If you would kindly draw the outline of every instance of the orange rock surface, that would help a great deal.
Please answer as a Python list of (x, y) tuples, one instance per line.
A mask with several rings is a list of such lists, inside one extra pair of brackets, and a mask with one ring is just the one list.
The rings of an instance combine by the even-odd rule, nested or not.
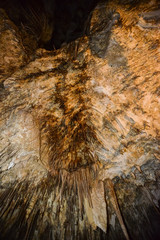
[[(6, 30), (1, 23), (0, 49), (0, 83), (0, 107), (1, 113), (0, 117), (1, 191), (1, 205), (2, 239), (12, 234), (12, 239), (49, 239), (49, 232), (56, 239), (106, 239), (119, 239), (130, 239), (141, 239), (141, 228), (146, 219), (150, 217), (150, 205), (158, 210), (159, 206), (160, 192), (159, 186), (160, 182), (160, 151), (159, 147), (160, 127), (160, 100), (159, 96), (160, 84), (160, 26), (158, 20), (147, 21), (143, 15), (147, 12), (154, 12), (157, 2), (144, 3), (130, 9), (125, 5), (119, 4), (115, 1), (98, 5), (93, 14), (91, 22), (90, 34), (57, 50), (50, 52), (39, 48), (32, 57), (26, 53), (15, 25), (7, 17), (3, 11), (0, 12), (0, 22), (8, 21)], [(115, 20), (115, 12), (108, 13), (109, 9), (115, 9), (121, 18)], [(24, 233), (16, 224), (20, 224), (25, 229)], [(143, 204), (146, 215), (140, 212)], [(107, 233), (107, 218), (110, 225)], [(17, 228), (15, 236), (12, 228)], [(139, 218), (139, 229), (136, 224)], [(132, 225), (137, 229), (133, 232)], [(6, 227), (9, 222), (11, 227)]]

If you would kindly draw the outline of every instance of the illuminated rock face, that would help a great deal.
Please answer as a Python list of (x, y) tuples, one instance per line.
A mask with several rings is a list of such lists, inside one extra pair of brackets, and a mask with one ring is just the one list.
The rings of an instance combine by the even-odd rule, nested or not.
[[(1, 239), (87, 239), (160, 239), (159, 227), (160, 221), (159, 207), (160, 193), (160, 154), (159, 147), (160, 115), (159, 92), (160, 87), (159, 20), (157, 16), (157, 2), (139, 4), (133, 8), (112, 1), (99, 4), (93, 13), (89, 36), (77, 40), (56, 51), (49, 52), (41, 49), (37, 50), (34, 56), (29, 56), (24, 47), (17, 29), (2, 10), (0, 14), (1, 30), (0, 40), (1, 44), (0, 72), (1, 76), (0, 91), (0, 134), (0, 163), (1, 169), (0, 222), (1, 226), (0, 235)], [(108, 11), (115, 8), (116, 12)]]

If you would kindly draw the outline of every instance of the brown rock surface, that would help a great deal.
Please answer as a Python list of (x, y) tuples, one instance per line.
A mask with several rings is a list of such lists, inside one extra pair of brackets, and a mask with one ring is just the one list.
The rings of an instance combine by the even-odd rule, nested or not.
[[(160, 82), (160, 38), (159, 20), (155, 19), (157, 2), (144, 3), (132, 8), (114, 1), (98, 4), (93, 14), (91, 22), (90, 34), (69, 44), (58, 50), (50, 52), (39, 48), (34, 55), (28, 57), (20, 40), (19, 32), (2, 10), (0, 14), (1, 23), (7, 22), (6, 28), (0, 25), (1, 34), (0, 39), (0, 72), (1, 76), (0, 95), (0, 151), (1, 183), (0, 202), (1, 206), (0, 219), (1, 228), (0, 235), (1, 239), (97, 239), (160, 239), (159, 227), (160, 221), (159, 207), (160, 193), (160, 151), (159, 147), (160, 127), (160, 100), (159, 96)], [(115, 12), (108, 9), (115, 9)]]
[(17, 69), (24, 65), (25, 62), (27, 58), (24, 47), (23, 48), (22, 40), (17, 28), (8, 18), (4, 10), (0, 8), (0, 77), (2, 73), (3, 78), (5, 75), (7, 76), (11, 74)]

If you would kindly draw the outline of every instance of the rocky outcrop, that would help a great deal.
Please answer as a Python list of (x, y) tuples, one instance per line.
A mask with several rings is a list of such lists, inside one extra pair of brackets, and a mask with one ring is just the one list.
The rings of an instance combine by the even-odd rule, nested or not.
[(159, 79), (160, 74), (159, 38), (160, 34), (158, 12), (158, 5), (156, 1), (138, 3), (134, 6), (115, 1), (109, 1), (98, 4), (92, 15), (90, 30), (87, 35), (64, 46), (60, 50), (48, 51), (39, 48), (32, 55), (23, 44), (19, 30), (8, 18), (4, 11), (0, 11), (1, 32), (0, 39), (0, 101), (0, 163), (1, 169), (0, 210), (1, 239), (87, 239), (107, 239), (111, 240), (128, 239), (160, 239), (160, 208), (159, 204), (160, 196), (160, 153), (159, 149), (160, 113), (159, 95), (160, 83)]

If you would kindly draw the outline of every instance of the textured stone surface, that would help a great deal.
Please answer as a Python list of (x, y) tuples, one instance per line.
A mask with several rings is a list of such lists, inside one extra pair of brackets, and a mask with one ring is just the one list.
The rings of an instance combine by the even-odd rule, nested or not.
[[(90, 34), (67, 45), (56, 51), (48, 52), (42, 49), (38, 49), (33, 57), (29, 56), (26, 60), (25, 50), (19, 41), (18, 30), (1, 10), (0, 21), (9, 23), (5, 29), (1, 26), (1, 51), (0, 120), (0, 141), (1, 193), (0, 197), (1, 209), (1, 239), (119, 239), (159, 239), (160, 235), (159, 229), (160, 219), (159, 211), (160, 187), (160, 152), (159, 148), (160, 114), (160, 103), (159, 95), (160, 83), (159, 22), (156, 17), (157, 2), (143, 3), (131, 8), (125, 5), (113, 1), (99, 4), (92, 16)], [(9, 40), (5, 41), (7, 32), (9, 32)], [(9, 58), (12, 51), (12, 59), (8, 61), (5, 57)]]
[(3, 75), (3, 76), (11, 74), (14, 71), (23, 65), (24, 65), (25, 61), (27, 58), (24, 47), (23, 48), (21, 37), (16, 27), (8, 18), (4, 10), (0, 8), (0, 77), (2, 73)]

